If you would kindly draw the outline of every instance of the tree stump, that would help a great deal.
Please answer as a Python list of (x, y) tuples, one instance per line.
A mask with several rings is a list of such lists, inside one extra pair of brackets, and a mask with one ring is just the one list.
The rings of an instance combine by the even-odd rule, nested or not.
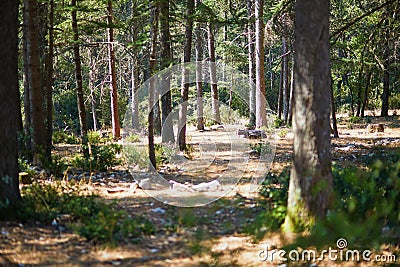
[(19, 175), (19, 180), (21, 184), (31, 184), (32, 182), (32, 180), (29, 173), (25, 172), (20, 172)]

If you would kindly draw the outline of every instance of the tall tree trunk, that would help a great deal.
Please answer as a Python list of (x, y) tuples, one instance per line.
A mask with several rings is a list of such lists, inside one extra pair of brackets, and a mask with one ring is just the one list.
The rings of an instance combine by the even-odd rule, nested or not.
[(136, 52), (133, 60), (133, 64), (131, 72), (131, 102), (132, 122), (132, 129), (137, 130), (137, 132), (140, 128), (139, 119), (139, 104), (137, 90), (139, 86), (139, 71), (138, 54), (137, 56)]
[(390, 37), (389, 28), (386, 33), (386, 41), (384, 51), (383, 75), (383, 86), (382, 101), (381, 112), (381, 116), (384, 117), (388, 116), (389, 105), (390, 87), (390, 71), (389, 73), (390, 67), (390, 48), (389, 39)]
[(278, 95), (278, 102), (277, 115), (278, 119), (280, 119), (282, 118), (283, 108), (283, 72), (284, 74), (283, 67), (283, 61), (282, 59), (281, 66), (280, 75), (280, 79)]
[(115, 62), (114, 42), (113, 23), (113, 12), (112, 1), (108, 0), (107, 11), (107, 20), (108, 26), (107, 30), (108, 46), (109, 64), (110, 86), (111, 111), (112, 125), (112, 130), (114, 139), (120, 138), (120, 124), (118, 110), (118, 97), (116, 77)]
[[(71, 13), (71, 19), (73, 35), (73, 49), (75, 69), (76, 89), (77, 101), (78, 107), (78, 111), (80, 126), (80, 133), (82, 140), (82, 144), (84, 148), (86, 147), (87, 141), (87, 125), (86, 112), (84, 102), (83, 88), (82, 77), (82, 71), (80, 54), (79, 43), (79, 34), (77, 20), (77, 11), (76, 0), (71, 0), (71, 4), (72, 8)], [(88, 151), (85, 148), (83, 152), (87, 155)]]
[(32, 141), (32, 135), (31, 112), (31, 108), (30, 104), (31, 100), (30, 87), (29, 76), (30, 78), (29, 70), (30, 68), (28, 58), (28, 34), (29, 18), (27, 0), (25, 0), (23, 8), (23, 50), (24, 72), (23, 76), (24, 90), (24, 123), (25, 145), (25, 156), (29, 161), (33, 160), (32, 150), (33, 152)]
[(51, 162), (52, 139), (53, 131), (53, 96), (52, 98), (53, 92), (53, 72), (54, 50), (54, 0), (50, 0), (49, 22), (48, 35), (48, 50), (45, 57), (46, 82), (46, 114), (47, 112), (46, 127), (47, 132), (46, 135), (47, 139), (46, 150), (46, 157), (49, 162)]
[(266, 110), (266, 94), (265, 89), (264, 52), (264, 33), (263, 12), (264, 0), (255, 0), (255, 7), (256, 27), (255, 31), (256, 31), (255, 59), (256, 63), (256, 127), (259, 128), (267, 125)]
[(361, 111), (361, 117), (364, 117), (365, 115), (365, 110), (368, 100), (368, 96), (369, 86), (372, 74), (372, 72), (373, 71), (369, 70), (367, 76), (364, 92), (364, 97), (362, 106)]
[(247, 20), (248, 18), (247, 27), (247, 31), (248, 53), (248, 62), (249, 92), (249, 100), (250, 116), (250, 120), (249, 122), (252, 127), (255, 126), (256, 118), (256, 100), (255, 93), (256, 91), (254, 85), (254, 46), (253, 39), (254, 25), (253, 2), (252, 0), (247, 0)]
[[(150, 169), (156, 169), (156, 161), (154, 147), (154, 114), (155, 94), (154, 79), (150, 79), (149, 84), (149, 104), (148, 127), (148, 139), (149, 159), (152, 166), (149, 166)], [(156, 64), (157, 50), (157, 40), (159, 8), (157, 2), (153, 1), (151, 20), (150, 22), (151, 26), (150, 38), (151, 42), (150, 53), (150, 64), (149, 62), (150, 70), (150, 76), (152, 75), (155, 69)]]
[(290, 89), (289, 103), (289, 107), (288, 122), (287, 122), (291, 127), (292, 123), (293, 114), (294, 98), (294, 68), (292, 65), (291, 72)]
[(329, 47), (329, 17), (330, 5), (329, 0), (297, 0), (295, 6), (295, 38), (294, 49), (295, 53), (294, 66), (295, 83), (294, 94), (295, 99), (293, 125), (294, 139), (294, 155), (290, 181), (287, 214), (283, 228), (287, 231), (302, 230), (311, 226), (319, 219), (324, 217), (332, 201), (331, 149), (330, 136), (330, 70)]
[[(187, 106), (189, 85), (188, 81), (189, 77), (189, 71), (183, 66), (182, 73), (181, 98), (181, 103), (179, 111), (178, 135), (178, 139), (179, 149), (182, 151), (186, 149), (186, 126)], [(194, 0), (187, 0), (187, 5), (185, 17), (186, 17), (185, 28), (185, 34), (184, 57), (184, 63), (190, 62), (191, 53), (192, 35), (193, 21), (192, 17), (194, 9)]]
[(215, 48), (214, 31), (214, 27), (212, 22), (209, 22), (208, 27), (208, 46), (210, 61), (210, 78), (211, 86), (212, 108), (212, 115), (214, 122), (214, 123), (221, 124), (220, 111), (219, 112), (218, 92), (217, 84), (216, 69), (216, 65)]
[(47, 143), (44, 119), (45, 118), (43, 106), (44, 101), (42, 89), (39, 48), (39, 37), (37, 15), (38, 5), (36, 0), (26, 0), (25, 3), (27, 10), (28, 29), (27, 34), (27, 50), (28, 56), (29, 76), (30, 100), (31, 114), (33, 133), (32, 137), (33, 153), (33, 163), (36, 165), (42, 165), (45, 148)]
[[(203, 97), (202, 86), (203, 86), (202, 79), (203, 81), (202, 72), (202, 65), (201, 61), (203, 60), (203, 49), (202, 47), (203, 43), (201, 31), (201, 26), (200, 22), (197, 22), (195, 30), (196, 42), (196, 84), (197, 106), (197, 129), (200, 130), (204, 130), (204, 125), (203, 102)], [(200, 2), (199, 0), (196, 0), (196, 6), (198, 6)]]
[(282, 67), (283, 75), (282, 93), (283, 101), (283, 119), (285, 124), (287, 124), (289, 108), (289, 94), (288, 77), (289, 73), (288, 64), (288, 57), (289, 59), (288, 52), (286, 39), (284, 36), (282, 39), (282, 50), (283, 56), (282, 61), (283, 69)]
[[(172, 62), (171, 51), (171, 45), (170, 26), (169, 22), (170, 18), (169, 13), (169, 0), (164, 0), (160, 2), (160, 31), (161, 45), (160, 49), (161, 59), (160, 66), (161, 64), (161, 69), (165, 69), (169, 67)], [(168, 117), (172, 110), (171, 96), (170, 85), (170, 79), (166, 73), (162, 78), (161, 114), (162, 132), (162, 142), (165, 143), (169, 142), (174, 143), (175, 141), (173, 130), (173, 122), (171, 117)]]
[(2, 63), (0, 70), (0, 96), (0, 120), (2, 124), (0, 128), (0, 209), (1, 219), (11, 219), (15, 214), (16, 209), (15, 207), (21, 198), (18, 184), (18, 145), (17, 136), (18, 96), (18, 48), (17, 44), (18, 36), (18, 5), (19, 1), (13, 0), (4, 0), (0, 2), (0, 41), (0, 59)]
[(88, 84), (90, 92), (91, 104), (91, 108), (93, 124), (93, 130), (97, 132), (98, 127), (96, 107), (97, 106), (96, 101), (95, 91), (95, 87), (97, 72), (97, 67), (96, 62), (94, 59), (94, 54), (91, 49), (88, 49), (89, 55), (88, 54), (89, 60), (89, 67), (90, 65), (89, 72), (89, 79)]
[(330, 76), (330, 88), (331, 106), (332, 126), (334, 137), (335, 138), (339, 138), (339, 135), (337, 125), (336, 110), (334, 98), (333, 85), (333, 80), (331, 74)]

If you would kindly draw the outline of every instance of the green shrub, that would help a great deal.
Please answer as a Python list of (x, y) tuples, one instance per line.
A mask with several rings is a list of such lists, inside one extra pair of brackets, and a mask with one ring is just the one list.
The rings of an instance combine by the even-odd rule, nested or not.
[(355, 116), (351, 116), (348, 121), (349, 121), (349, 123), (353, 124), (357, 124), (362, 122), (363, 120), (363, 118)]
[(152, 223), (142, 216), (132, 218), (124, 211), (118, 211), (114, 204), (107, 204), (95, 195), (84, 196), (80, 194), (81, 189), (77, 185), (58, 182), (51, 184), (41, 184), (35, 183), (22, 189), (22, 202), (18, 210), (19, 219), (26, 221), (33, 220), (43, 222), (47, 224), (56, 219), (58, 215), (65, 214), (69, 215), (73, 220), (66, 225), (82, 236), (88, 239), (103, 242), (112, 243), (118, 240), (123, 240), (127, 241), (145, 234), (150, 234), (154, 233), (155, 229)]
[(284, 125), (285, 123), (283, 122), (285, 121), (279, 118), (277, 116), (274, 121), (274, 127), (277, 128), (278, 128)]
[(140, 142), (140, 136), (136, 134), (133, 134), (129, 135), (126, 139), (127, 141), (133, 143)]
[(54, 131), (53, 133), (52, 140), (53, 144), (58, 144), (62, 143), (69, 144), (80, 144), (80, 138), (77, 137), (73, 134), (68, 134), (64, 132), (60, 131)]
[(116, 157), (118, 153), (120, 153), (122, 149), (121, 145), (113, 143), (109, 144), (100, 145), (96, 144), (92, 145), (88, 144), (88, 148), (89, 153), (87, 156), (83, 155), (77, 155), (73, 158), (71, 162), (72, 166), (85, 170), (91, 171), (95, 170), (102, 171), (106, 171), (107, 169), (115, 166), (121, 164), (121, 160)]

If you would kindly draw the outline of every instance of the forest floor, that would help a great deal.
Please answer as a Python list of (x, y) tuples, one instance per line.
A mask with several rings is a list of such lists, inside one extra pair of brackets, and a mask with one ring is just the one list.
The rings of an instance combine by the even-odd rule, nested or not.
[[(267, 233), (264, 238), (256, 241), (253, 237), (244, 233), (242, 225), (251, 221), (261, 212), (260, 197), (255, 194), (248, 195), (241, 193), (239, 187), (220, 199), (204, 206), (192, 208), (181, 208), (161, 203), (139, 189), (134, 193), (122, 189), (128, 189), (133, 180), (126, 172), (115, 170), (98, 175), (97, 179), (90, 185), (90, 189), (99, 194), (107, 201), (114, 201), (119, 208), (134, 216), (146, 214), (156, 229), (155, 234), (141, 237), (136, 243), (119, 242), (111, 245), (97, 244), (78, 235), (68, 228), (60, 233), (53, 225), (36, 222), (22, 224), (18, 222), (0, 222), (0, 266), (276, 266), (286, 263), (263, 261), (258, 260), (259, 253), (266, 246), (280, 248), (284, 245), (293, 241), (297, 236), (275, 232)], [(400, 120), (398, 116), (387, 118), (372, 117), (370, 123), (381, 123), (385, 125), (384, 133), (366, 133), (366, 123), (348, 123), (345, 117), (339, 118), (339, 138), (332, 139), (332, 153), (334, 162), (339, 166), (354, 166), (366, 167), (365, 162), (372, 157), (378, 159), (385, 160), (385, 155), (400, 148)], [(293, 134), (287, 128), (287, 134), (277, 141), (274, 161), (271, 166), (271, 173), (278, 174), (286, 167), (291, 165)], [(317, 262), (312, 266), (376, 266), (378, 263), (358, 262), (337, 262), (326, 260)], [(280, 266), (310, 266), (310, 263), (287, 263)], [(177, 228), (166, 228), (165, 224), (177, 221)], [(388, 252), (399, 254), (399, 248), (392, 248)], [(400, 258), (397, 262), (400, 266)]]

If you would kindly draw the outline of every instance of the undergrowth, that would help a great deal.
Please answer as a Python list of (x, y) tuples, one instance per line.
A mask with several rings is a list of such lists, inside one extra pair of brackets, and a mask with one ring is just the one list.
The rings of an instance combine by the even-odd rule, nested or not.
[(134, 241), (142, 235), (150, 234), (154, 233), (155, 229), (152, 223), (143, 216), (139, 216), (131, 218), (125, 211), (118, 210), (115, 204), (106, 203), (99, 197), (95, 195), (83, 195), (79, 192), (83, 191), (78, 184), (61, 182), (55, 182), (51, 184), (44, 184), (34, 183), (28, 186), (22, 188), (22, 203), (19, 208), (18, 213), (18, 218), (23, 221), (37, 221), (48, 224), (55, 220), (59, 220), (63, 215), (67, 215), (71, 219), (65, 223), (67, 227), (80, 235), (96, 242), (111, 244), (117, 241)]

